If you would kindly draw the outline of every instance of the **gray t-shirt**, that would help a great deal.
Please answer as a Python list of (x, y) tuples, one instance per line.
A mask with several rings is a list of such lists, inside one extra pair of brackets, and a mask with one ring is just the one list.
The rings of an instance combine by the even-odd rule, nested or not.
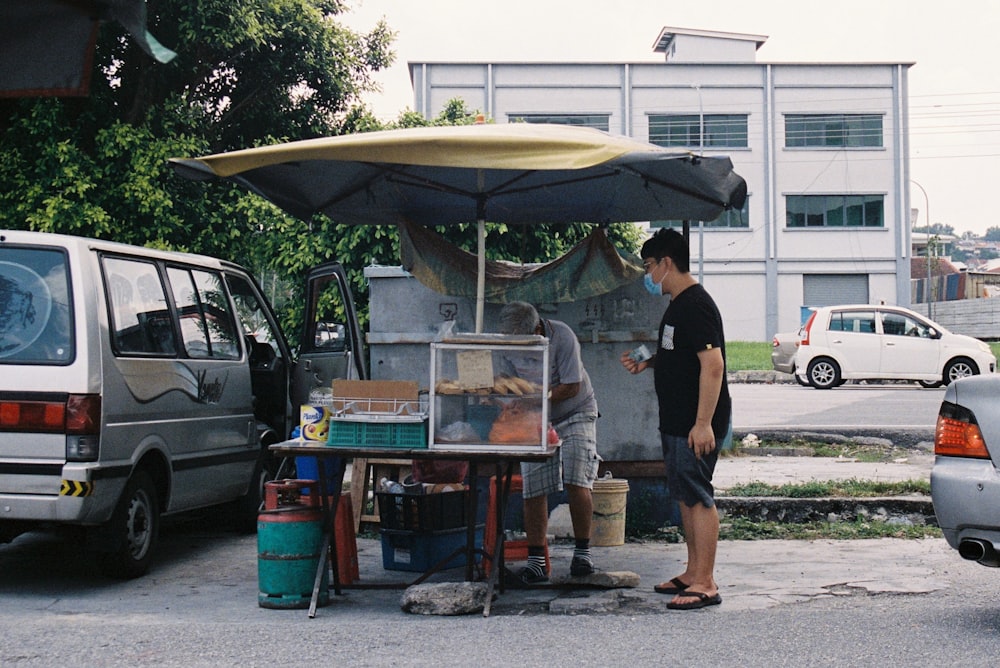
[(583, 412), (597, 413), (598, 409), (595, 394), (588, 374), (582, 363), (579, 341), (570, 327), (561, 321), (543, 319), (544, 334), (549, 340), (550, 372), (550, 387), (580, 382), (580, 388), (576, 395), (566, 400), (552, 404), (550, 419), (552, 423), (561, 422), (573, 414)]

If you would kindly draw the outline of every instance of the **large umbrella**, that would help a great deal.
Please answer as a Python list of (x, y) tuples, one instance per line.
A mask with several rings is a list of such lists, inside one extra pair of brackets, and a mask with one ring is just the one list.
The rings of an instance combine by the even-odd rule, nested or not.
[(701, 157), (590, 129), (558, 125), (517, 124), (477, 125), (393, 130), (293, 142), (190, 159), (170, 160), (178, 172), (192, 179), (225, 178), (250, 188), (292, 215), (306, 219), (320, 212), (343, 224), (393, 224), (406, 221), (426, 225), (479, 222), (479, 284), (476, 320), (477, 332), (482, 326), (485, 250), (484, 221), (513, 224), (587, 222), (604, 223), (665, 219), (714, 220), (725, 208), (741, 208), (746, 195), (746, 182), (734, 172), (728, 157)]

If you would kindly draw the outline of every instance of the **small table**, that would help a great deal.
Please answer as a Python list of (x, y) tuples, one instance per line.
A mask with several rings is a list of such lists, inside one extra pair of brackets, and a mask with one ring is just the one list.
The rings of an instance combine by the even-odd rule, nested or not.
[[(501, 574), (504, 568), (503, 553), (505, 534), (505, 516), (514, 466), (522, 462), (544, 462), (558, 452), (558, 446), (552, 446), (541, 452), (514, 452), (492, 451), (475, 452), (432, 449), (406, 449), (367, 447), (328, 446), (322, 443), (294, 439), (271, 445), (269, 449), (277, 455), (285, 457), (308, 456), (320, 458), (376, 458), (389, 456), (400, 459), (428, 459), (463, 460), (468, 462), (470, 483), (468, 516), (473, 519), (467, 523), (465, 553), (466, 557), (465, 580), (472, 581), (474, 572), (476, 519), (478, 512), (478, 468), (480, 464), (495, 466), (496, 506), (486, 512), (495, 512), (496, 530), (493, 555), (485, 554), (492, 564), (487, 582), (487, 593), (483, 616), (489, 616), (494, 589), (499, 581), (499, 591), (505, 590)], [(321, 553), (325, 557), (333, 544), (333, 523), (340, 495), (329, 496), (325, 465), (319, 465), (319, 485), (324, 511), (324, 523)], [(309, 611), (309, 618), (314, 618), (327, 560), (323, 557), (318, 566)], [(339, 575), (334, 559), (333, 576), (335, 592), (341, 594)], [(339, 477), (337, 489), (341, 489), (345, 468), (337, 467)], [(422, 575), (415, 583), (422, 582), (432, 571)]]

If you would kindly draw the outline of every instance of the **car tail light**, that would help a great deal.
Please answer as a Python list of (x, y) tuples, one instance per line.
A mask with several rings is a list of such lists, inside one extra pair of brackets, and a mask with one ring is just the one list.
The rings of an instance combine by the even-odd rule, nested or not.
[(988, 459), (990, 458), (985, 442), (974, 415), (971, 411), (963, 407), (947, 402), (943, 402), (936, 424), (934, 451), (936, 455)]
[(810, 335), (811, 327), (816, 317), (816, 311), (812, 311), (803, 329), (803, 334), (800, 341), (799, 340), (799, 345), (809, 345), (809, 339)]
[(772, 346), (775, 348), (779, 347), (780, 344), (779, 343), (778, 339), (775, 337), (773, 337), (772, 342)]

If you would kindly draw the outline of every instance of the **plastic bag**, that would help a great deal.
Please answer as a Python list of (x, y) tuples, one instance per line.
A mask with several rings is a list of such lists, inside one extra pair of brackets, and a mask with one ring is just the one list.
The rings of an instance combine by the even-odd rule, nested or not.
[(489, 438), (490, 443), (507, 444), (523, 444), (527, 445), (539, 443), (541, 439), (541, 411), (526, 407), (516, 402), (505, 406), (494, 422), (490, 431)]

